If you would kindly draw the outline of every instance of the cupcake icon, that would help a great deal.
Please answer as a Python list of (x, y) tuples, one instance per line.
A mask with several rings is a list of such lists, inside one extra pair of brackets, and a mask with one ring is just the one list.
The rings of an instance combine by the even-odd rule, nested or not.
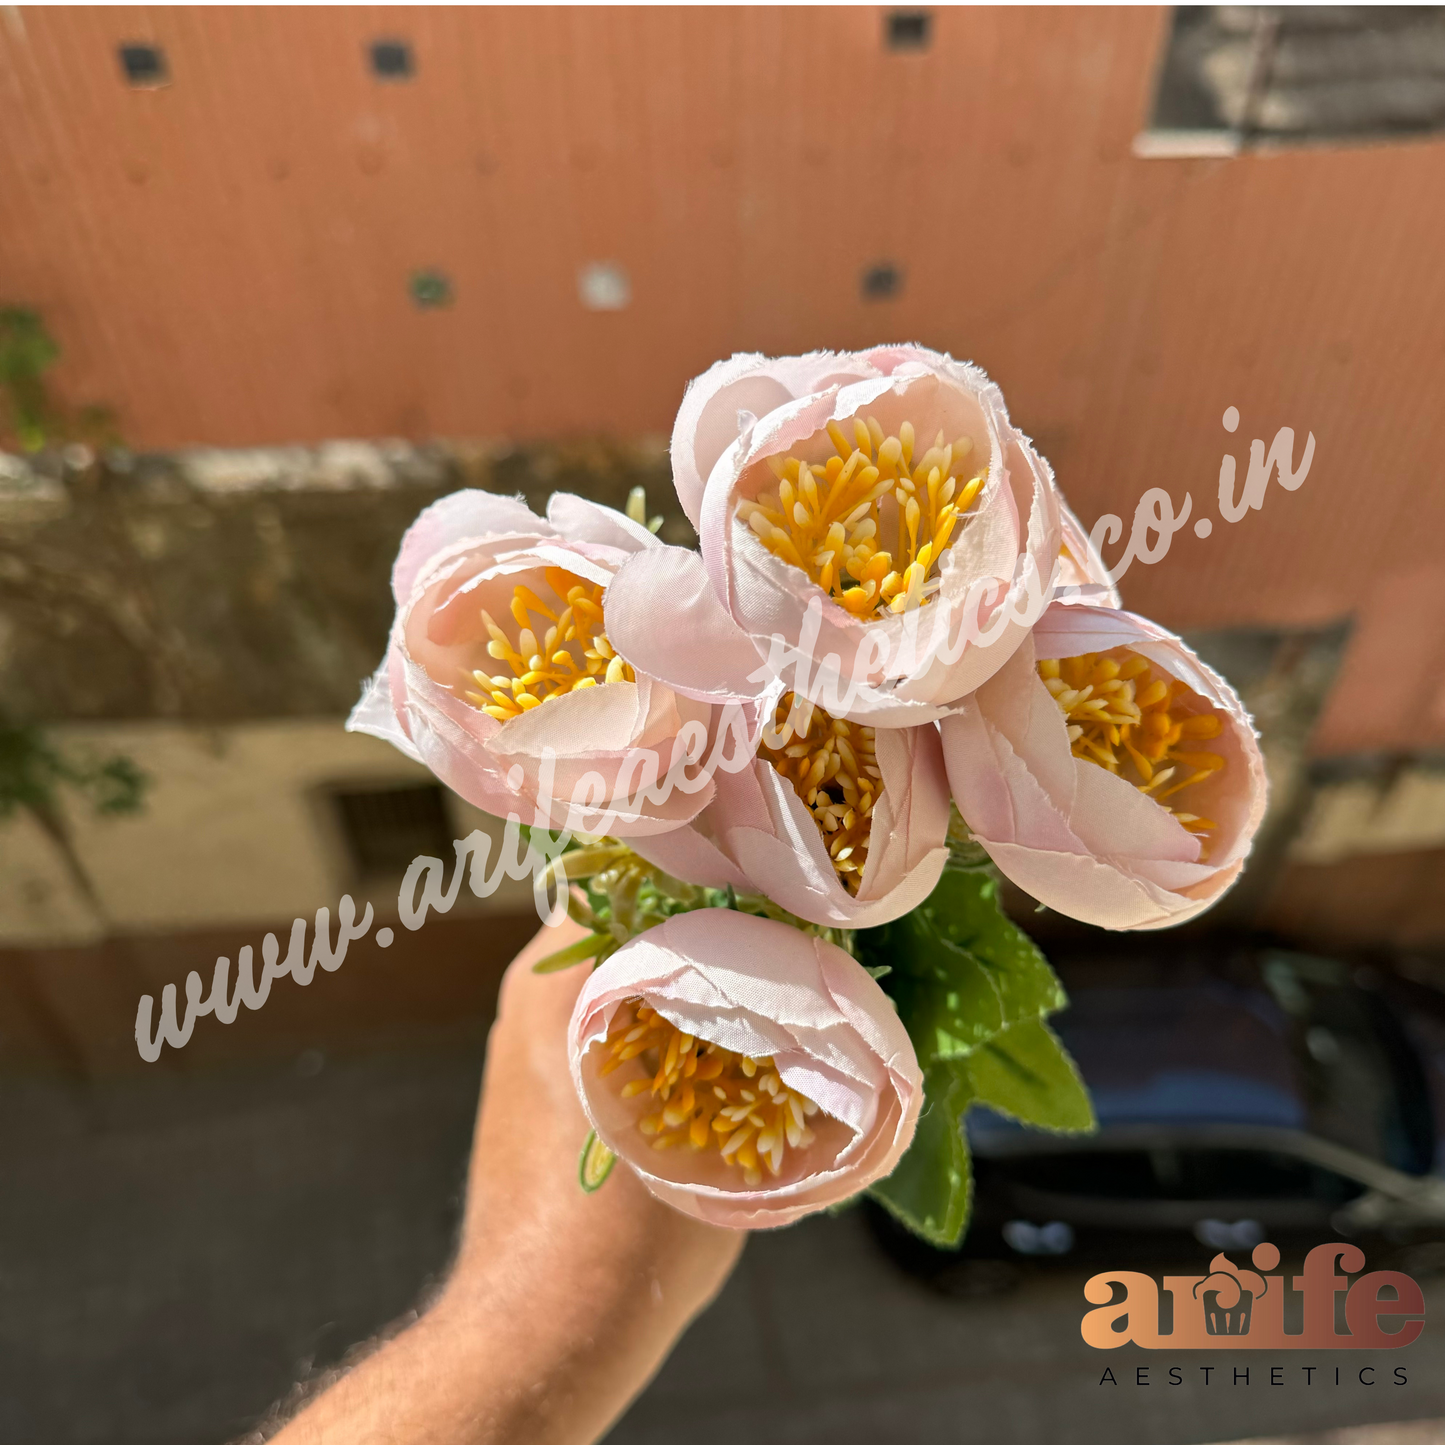
[(1210, 1335), (1242, 1336), (1249, 1332), (1253, 1302), (1267, 1291), (1267, 1281), (1254, 1271), (1239, 1269), (1221, 1252), (1211, 1262), (1209, 1275), (1195, 1284), (1193, 1292), (1195, 1297), (1203, 1300), (1206, 1329)]

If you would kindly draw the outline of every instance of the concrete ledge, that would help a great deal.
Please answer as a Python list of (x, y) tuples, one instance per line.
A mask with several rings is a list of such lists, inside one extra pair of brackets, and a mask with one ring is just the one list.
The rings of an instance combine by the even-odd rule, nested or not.
[(236, 451), (198, 450), (170, 455), (94, 454), (82, 446), (28, 460), (0, 455), (0, 696), (11, 719), (48, 723), (68, 720), (170, 718), (210, 722), (347, 713), (382, 654), (393, 611), (388, 575), (401, 535), (420, 510), (446, 493), (469, 486), (524, 498), (540, 512), (553, 491), (571, 491), (620, 507), (632, 486), (643, 485), (667, 541), (691, 545), (695, 536), (676, 503), (663, 443), (644, 439), (527, 445), (337, 441), (318, 446)]

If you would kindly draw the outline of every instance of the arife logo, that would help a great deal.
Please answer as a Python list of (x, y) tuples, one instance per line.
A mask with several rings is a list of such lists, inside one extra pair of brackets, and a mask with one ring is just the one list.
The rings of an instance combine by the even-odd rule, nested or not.
[[(1164, 1276), (1162, 1286), (1172, 1296), (1172, 1330), (1161, 1334), (1159, 1287), (1153, 1277), (1130, 1271), (1105, 1272), (1088, 1279), (1083, 1292), (1092, 1305), (1081, 1324), (1082, 1339), (1096, 1349), (1113, 1349), (1130, 1342), (1147, 1349), (1394, 1349), (1413, 1343), (1423, 1329), (1424, 1298), (1415, 1280), (1397, 1271), (1375, 1271), (1350, 1280), (1366, 1263), (1361, 1249), (1339, 1241), (1312, 1248), (1292, 1285), (1302, 1296), (1302, 1328), (1297, 1334), (1285, 1330), (1286, 1277), (1266, 1273), (1279, 1265), (1279, 1249), (1265, 1242), (1252, 1251), (1253, 1270), (1240, 1270), (1223, 1254), (1216, 1255), (1206, 1276)], [(1335, 1298), (1344, 1291), (1346, 1332), (1337, 1332)], [(1396, 1329), (1386, 1331), (1381, 1321), (1403, 1319)], [(1115, 1300), (1113, 1286), (1123, 1286), (1123, 1297)], [(1344, 1273), (1336, 1273), (1336, 1259)]]

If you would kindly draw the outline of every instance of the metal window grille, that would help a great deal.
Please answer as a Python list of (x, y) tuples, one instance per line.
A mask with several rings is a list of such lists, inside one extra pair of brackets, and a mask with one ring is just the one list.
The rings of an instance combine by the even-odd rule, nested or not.
[(452, 835), (443, 788), (436, 784), (335, 792), (332, 796), (350, 857), (359, 877), (403, 873), (415, 857), (425, 855), (447, 859), (452, 856)]
[(1141, 155), (1232, 154), (1247, 147), (1414, 137), (1445, 129), (1445, 7), (1215, 7), (1177, 7), (1160, 71), (1150, 127), (1135, 145)]

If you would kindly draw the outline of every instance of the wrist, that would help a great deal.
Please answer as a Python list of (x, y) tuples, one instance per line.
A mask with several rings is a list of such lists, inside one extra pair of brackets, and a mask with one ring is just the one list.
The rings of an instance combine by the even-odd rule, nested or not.
[(427, 1317), (429, 1350), (448, 1361), (448, 1373), (469, 1396), (469, 1416), (477, 1422), (476, 1445), (591, 1445), (623, 1410), (658, 1362), (639, 1362), (636, 1321), (588, 1269), (575, 1282), (557, 1278), (546, 1244), (509, 1238), (504, 1248), (495, 1244), (462, 1256)]

